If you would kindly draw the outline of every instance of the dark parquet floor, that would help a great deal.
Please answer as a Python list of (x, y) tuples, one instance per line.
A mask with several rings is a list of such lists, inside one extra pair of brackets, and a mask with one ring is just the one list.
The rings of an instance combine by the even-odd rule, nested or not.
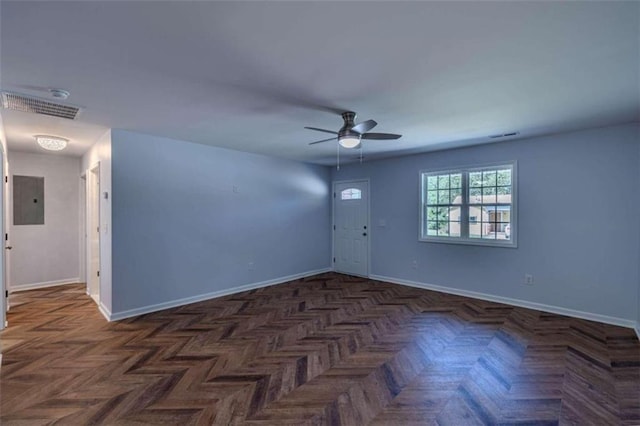
[(303, 425), (457, 425), (508, 424), (547, 425), (640, 425), (640, 345), (633, 330), (526, 309), (336, 274), (327, 274), (111, 323), (104, 321), (80, 284), (14, 294), (9, 328), (0, 334), (3, 357), (0, 372), (0, 424), (5, 425), (38, 425), (42, 424), (175, 425)]

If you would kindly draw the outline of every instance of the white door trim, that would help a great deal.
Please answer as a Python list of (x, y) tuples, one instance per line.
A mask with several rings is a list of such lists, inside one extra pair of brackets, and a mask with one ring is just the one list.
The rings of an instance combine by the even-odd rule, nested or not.
[[(7, 213), (9, 200), (8, 167), (6, 160), (6, 154), (0, 144), (0, 175), (2, 179), (2, 187), (0, 187), (0, 220), (3, 236), (7, 235), (9, 223)], [(8, 259), (7, 248), (8, 242), (3, 238), (2, 250), (0, 278), (0, 330), (3, 330), (8, 324), (6, 316), (9, 306), (9, 301), (7, 296), (8, 292)], [(1, 364), (1, 353), (0, 355), (0, 366)]]
[[(86, 282), (86, 291), (89, 296), (97, 296), (96, 304), (101, 300), (100, 287), (100, 283), (98, 280), (97, 290), (97, 294), (94, 295), (91, 290), (91, 286), (96, 278), (93, 275), (92, 264), (93, 254), (92, 249), (93, 229), (96, 225), (93, 220), (94, 218), (94, 210), (97, 210), (98, 219), (97, 220), (97, 226), (100, 226), (100, 211), (101, 197), (100, 198), (101, 185), (100, 178), (101, 166), (99, 161), (89, 167), (89, 169), (85, 172), (86, 176), (86, 211), (85, 242), (85, 260)], [(98, 228), (98, 253), (99, 271), (101, 268), (101, 255), (100, 250), (102, 234), (102, 230)], [(99, 186), (95, 191), (96, 180)]]
[(336, 187), (338, 184), (361, 183), (366, 183), (367, 185), (367, 232), (368, 235), (366, 248), (367, 252), (367, 271), (365, 276), (369, 278), (371, 274), (371, 244), (372, 230), (373, 226), (371, 224), (371, 187), (369, 178), (364, 179), (342, 180), (332, 181), (332, 188), (333, 195), (332, 200), (332, 223), (331, 227), (332, 239), (332, 245), (331, 262), (332, 270), (335, 271), (335, 211), (337, 198), (336, 191)]
[(79, 182), (80, 192), (80, 203), (79, 210), (80, 208), (79, 216), (80, 220), (79, 229), (79, 241), (80, 246), (79, 255), (79, 282), (87, 282), (86, 263), (86, 243), (87, 235), (86, 237), (87, 227), (87, 202), (86, 198), (87, 192), (87, 177), (86, 172), (82, 172)]

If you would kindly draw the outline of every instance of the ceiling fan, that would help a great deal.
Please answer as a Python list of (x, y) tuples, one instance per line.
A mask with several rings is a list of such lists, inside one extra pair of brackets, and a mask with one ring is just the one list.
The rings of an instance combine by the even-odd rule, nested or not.
[(304, 127), (308, 129), (337, 135), (330, 138), (317, 141), (310, 143), (310, 145), (331, 141), (337, 139), (340, 146), (350, 149), (361, 147), (361, 140), (365, 139), (374, 140), (391, 140), (400, 138), (403, 135), (387, 133), (367, 133), (377, 125), (377, 122), (373, 120), (368, 120), (357, 124), (353, 123), (356, 117), (356, 113), (351, 111), (346, 111), (341, 114), (344, 121), (344, 125), (337, 132), (330, 130), (312, 127)]

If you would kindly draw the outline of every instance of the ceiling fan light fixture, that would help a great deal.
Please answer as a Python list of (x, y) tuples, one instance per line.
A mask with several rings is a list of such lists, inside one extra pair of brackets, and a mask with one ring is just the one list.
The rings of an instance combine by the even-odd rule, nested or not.
[(68, 140), (63, 138), (53, 136), (41, 135), (37, 135), (35, 138), (38, 144), (43, 148), (47, 150), (54, 151), (59, 151), (64, 149), (68, 145)]
[(360, 143), (360, 137), (358, 136), (352, 135), (348, 135), (346, 136), (340, 137), (338, 141), (341, 146), (349, 149), (357, 147)]

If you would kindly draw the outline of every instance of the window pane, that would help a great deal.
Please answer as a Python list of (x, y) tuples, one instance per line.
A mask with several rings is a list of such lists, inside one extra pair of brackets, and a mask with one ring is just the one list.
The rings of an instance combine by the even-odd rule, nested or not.
[(471, 204), (480, 203), (482, 202), (482, 189), (480, 188), (470, 188), (469, 191), (469, 201), (467, 201)]
[(511, 237), (511, 206), (497, 206), (495, 214), (496, 224), (495, 223), (496, 231), (496, 239), (503, 240), (509, 240)]
[(356, 188), (349, 188), (342, 191), (341, 192), (341, 200), (361, 199), (361, 190)]
[(429, 235), (433, 236), (437, 235), (438, 224), (434, 221), (429, 221), (427, 224), (427, 235)]
[(482, 238), (485, 239), (495, 239), (496, 235), (494, 231), (494, 224), (492, 223), (483, 223), (482, 226)]
[(448, 189), (449, 187), (449, 175), (441, 175), (439, 176), (438, 177), (438, 188), (441, 189)]
[(496, 186), (496, 171), (494, 170), (492, 171), (484, 171), (483, 174), (483, 186)]
[(497, 211), (496, 206), (482, 206), (482, 218), (481, 235), (483, 239), (496, 239), (496, 231)]
[(437, 212), (438, 208), (436, 207), (428, 207), (427, 210), (427, 220), (432, 221), (438, 220), (437, 219)]
[(461, 188), (462, 186), (462, 181), (461, 174), (452, 174), (451, 177), (450, 184), (451, 188)]
[(481, 207), (477, 206), (472, 206), (468, 208), (469, 226), (469, 238), (481, 238), (481, 229), (482, 225), (481, 221), (482, 217), (482, 211)]
[(497, 185), (511, 185), (511, 171), (510, 169), (506, 169), (504, 170), (498, 170), (497, 173)]
[(450, 203), (453, 204), (461, 204), (462, 202), (462, 189), (460, 188), (458, 189), (451, 189), (450, 192)]
[(437, 183), (438, 179), (437, 176), (428, 176), (427, 181), (428, 181), (427, 185), (427, 189), (429, 190), (433, 190), (437, 189)]
[(449, 222), (445, 222), (443, 223), (439, 223), (438, 236), (449, 236), (448, 223)]
[(449, 236), (452, 237), (460, 237), (461, 235), (461, 229), (460, 222), (455, 221), (451, 221), (449, 225)]
[(461, 219), (461, 208), (459, 207), (450, 207), (449, 210), (449, 220), (452, 221), (460, 221)]
[(427, 204), (432, 205), (433, 205), (437, 204), (438, 200), (437, 191), (428, 191), (427, 200)]
[(510, 238), (510, 223), (506, 222), (501, 222), (496, 224), (496, 239), (503, 240), (509, 240)]
[(498, 187), (497, 188), (497, 202), (500, 203), (510, 204), (512, 199), (511, 194), (511, 187), (509, 186), (500, 186)]
[(510, 222), (511, 220), (511, 206), (498, 206), (497, 208), (499, 214), (496, 221), (499, 222)]
[(469, 186), (472, 187), (478, 187), (482, 186), (482, 172), (473, 172), (469, 174)]
[(491, 203), (496, 203), (496, 188), (494, 187), (486, 187), (483, 190), (482, 204)]
[(447, 207), (440, 207), (439, 206), (437, 216), (438, 214), (438, 219), (436, 220), (443, 221), (448, 221), (449, 219), (449, 208)]
[(449, 204), (449, 190), (439, 190), (438, 193), (438, 204)]

